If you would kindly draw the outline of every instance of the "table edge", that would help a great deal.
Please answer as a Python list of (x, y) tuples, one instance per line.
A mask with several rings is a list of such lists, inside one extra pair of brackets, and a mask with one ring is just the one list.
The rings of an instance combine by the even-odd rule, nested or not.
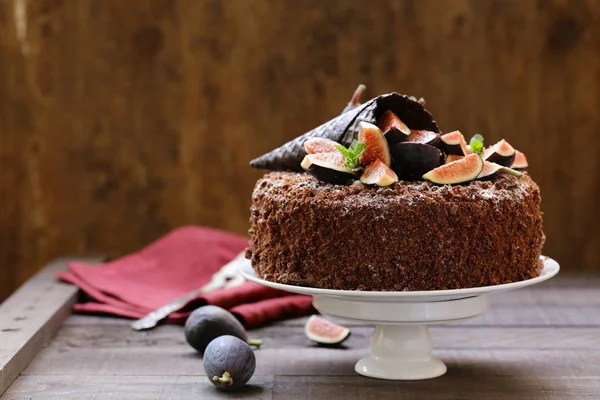
[(13, 294), (0, 304), (0, 396), (4, 393), (54, 335), (64, 320), (71, 314), (71, 310), (77, 299), (78, 287), (57, 280), (57, 273), (67, 270), (67, 264), (72, 261), (80, 261), (96, 263), (101, 261), (102, 257), (84, 258), (78, 257), (56, 259), (48, 264), (39, 272), (18, 288)]

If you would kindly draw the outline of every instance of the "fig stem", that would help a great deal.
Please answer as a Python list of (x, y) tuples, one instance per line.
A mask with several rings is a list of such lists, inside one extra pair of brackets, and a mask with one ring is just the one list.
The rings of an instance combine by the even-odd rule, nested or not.
[(263, 341), (259, 339), (248, 339), (247, 342), (249, 345), (254, 346), (258, 348), (262, 345)]
[(233, 379), (228, 371), (225, 371), (221, 377), (215, 376), (213, 376), (212, 380), (219, 383), (227, 385), (232, 385), (233, 383)]
[(347, 106), (352, 106), (356, 107), (360, 105), (361, 104), (360, 102), (362, 95), (366, 89), (366, 87), (364, 84), (360, 84), (357, 88), (352, 96), (350, 101)]

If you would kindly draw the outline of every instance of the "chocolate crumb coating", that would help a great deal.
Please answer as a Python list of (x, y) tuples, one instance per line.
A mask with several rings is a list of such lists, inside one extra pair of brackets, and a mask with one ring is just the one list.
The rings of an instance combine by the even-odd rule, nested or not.
[(357, 181), (350, 185), (333, 185), (321, 182), (306, 173), (272, 172), (258, 180), (252, 195), (250, 245), (246, 252), (258, 276), (274, 282), (331, 289), (387, 291), (456, 289), (501, 284), (533, 278), (540, 274), (542, 266), (540, 257), (545, 238), (542, 229), (541, 200), (539, 188), (526, 172), (521, 178), (508, 175), (498, 175), (489, 180), (471, 182), (461, 185), (438, 185), (423, 181), (413, 182), (401, 181), (389, 187), (370, 187)]

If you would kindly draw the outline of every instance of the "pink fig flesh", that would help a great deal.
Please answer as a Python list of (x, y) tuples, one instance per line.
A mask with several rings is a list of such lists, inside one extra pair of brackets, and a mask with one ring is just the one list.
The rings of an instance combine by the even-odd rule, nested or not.
[(365, 168), (363, 173), (360, 178), (360, 180), (363, 184), (372, 185), (376, 185), (382, 187), (388, 186), (398, 181), (398, 177), (393, 170), (380, 160), (376, 160), (376, 161), (370, 164)]
[(509, 167), (514, 163), (515, 155), (516, 151), (509, 143), (502, 139), (502, 140), (489, 148), (485, 149), (483, 159), (490, 162), (496, 163), (502, 166)]
[(461, 132), (457, 130), (440, 136), (442, 142), (444, 150), (446, 154), (452, 154), (464, 156), (471, 154), (471, 152)]
[(406, 138), (405, 142), (412, 142), (432, 145), (435, 146), (440, 140), (440, 135), (435, 132), (424, 130), (412, 130), (410, 135)]
[(338, 153), (326, 153), (310, 154), (305, 157), (301, 164), (302, 168), (307, 172), (319, 180), (325, 182), (335, 184), (345, 184), (350, 180), (357, 179), (357, 178), (353, 171), (349, 170), (345, 167), (345, 161), (341, 153), (337, 152)]
[(389, 147), (385, 137), (379, 128), (372, 124), (365, 122), (360, 122), (359, 129), (358, 141), (366, 146), (359, 159), (359, 165), (365, 167), (379, 159), (386, 165), (390, 167), (391, 159)]
[(308, 154), (329, 153), (336, 152), (338, 151), (336, 146), (338, 143), (332, 140), (325, 138), (312, 138), (308, 140), (304, 143), (305, 150)]
[(483, 161), (478, 154), (470, 154), (462, 159), (448, 163), (432, 170), (422, 176), (423, 178), (432, 182), (440, 184), (454, 184), (466, 182), (476, 179), (483, 169)]
[(305, 335), (311, 340), (320, 344), (327, 345), (335, 345), (340, 344), (348, 338), (350, 334), (350, 330), (347, 328), (328, 321), (323, 318), (313, 314), (308, 320), (305, 326)]
[(524, 169), (528, 167), (528, 162), (526, 158), (525, 154), (517, 150), (516, 150), (515, 154), (515, 158), (511, 167), (511, 168), (518, 169)]
[(387, 109), (384, 113), (379, 120), (378, 125), (382, 132), (385, 134), (393, 130), (397, 130), (407, 136), (411, 134), (411, 130), (406, 125), (398, 116), (391, 111)]

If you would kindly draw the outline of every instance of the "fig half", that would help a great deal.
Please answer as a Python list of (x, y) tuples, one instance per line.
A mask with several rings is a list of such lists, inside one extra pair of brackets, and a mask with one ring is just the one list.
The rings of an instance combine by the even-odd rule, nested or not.
[(471, 154), (467, 144), (461, 132), (457, 130), (440, 136), (442, 144), (443, 149), (446, 154), (452, 154), (456, 155), (465, 156)]
[(316, 315), (312, 315), (307, 321), (305, 327), (305, 335), (311, 340), (319, 344), (326, 345), (338, 345), (345, 341), (350, 335), (350, 330), (344, 327), (328, 321)]
[(501, 165), (488, 161), (484, 161), (484, 165), (482, 170), (476, 179), (479, 179), (489, 177), (497, 173), (506, 173), (514, 176), (521, 177), (522, 173), (511, 168), (505, 167)]
[(435, 146), (439, 143), (440, 139), (440, 134), (431, 131), (423, 130), (412, 130), (410, 135), (406, 138), (405, 142), (412, 142), (426, 144), (430, 145)]
[(511, 166), (511, 168), (516, 169), (524, 169), (528, 167), (528, 163), (524, 153), (521, 152), (517, 150), (515, 152), (515, 157), (513, 162)]
[(391, 161), (390, 151), (386, 139), (380, 129), (375, 125), (362, 121), (359, 125), (359, 130), (358, 141), (366, 146), (366, 147), (360, 156), (359, 161), (360, 166), (365, 167), (379, 159), (386, 165), (390, 167)]
[(341, 184), (346, 184), (349, 180), (358, 179), (354, 172), (346, 168), (344, 158), (341, 153), (337, 152), (310, 154), (305, 156), (301, 164), (302, 168), (307, 172), (319, 180), (329, 183), (343, 185)]
[(396, 143), (390, 146), (390, 151), (394, 160), (394, 168), (401, 178), (412, 180), (419, 179), (426, 173), (431, 170), (440, 166), (442, 155), (441, 151), (437, 148), (427, 144), (419, 143), (405, 142), (403, 143)]
[(508, 143), (503, 138), (502, 140), (489, 148), (485, 149), (483, 159), (490, 162), (496, 163), (502, 166), (509, 167), (513, 164), (515, 157), (516, 150)]
[(396, 131), (406, 136), (410, 135), (411, 129), (395, 114), (391, 110), (386, 110), (380, 118), (378, 122), (378, 126), (383, 133), (387, 134), (393, 131)]
[(376, 185), (382, 187), (388, 186), (398, 181), (398, 177), (394, 171), (380, 160), (376, 160), (376, 161), (370, 164), (365, 168), (363, 173), (360, 178), (360, 180), (363, 184), (372, 185)]
[(484, 164), (482, 158), (477, 154), (470, 154), (462, 159), (443, 165), (423, 175), (422, 178), (438, 184), (454, 184), (461, 183), (473, 180), (477, 178), (481, 172)]
[(332, 140), (325, 138), (312, 138), (308, 140), (304, 143), (305, 150), (308, 154), (329, 153), (336, 152), (338, 151), (337, 147), (338, 143)]

